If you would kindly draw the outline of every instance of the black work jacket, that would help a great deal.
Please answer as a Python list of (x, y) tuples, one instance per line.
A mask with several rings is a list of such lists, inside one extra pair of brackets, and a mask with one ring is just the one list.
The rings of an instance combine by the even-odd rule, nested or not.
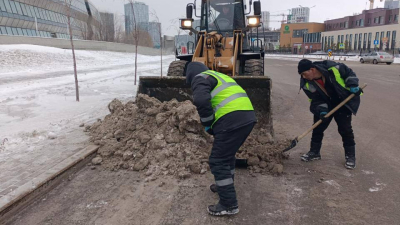
[[(321, 108), (327, 107), (330, 111), (351, 94), (347, 88), (359, 86), (359, 80), (354, 72), (348, 67), (344, 64), (326, 60), (324, 61), (314, 62), (313, 65), (321, 72), (325, 79), (325, 88), (329, 96), (328, 97), (314, 81), (309, 81), (301, 77), (300, 82), (300, 87), (310, 99), (311, 103), (310, 107), (310, 111), (314, 114), (319, 115)], [(360, 104), (360, 96), (354, 96), (345, 106), (350, 113), (356, 115)], [(333, 71), (329, 70), (332, 66), (339, 70), (340, 76), (345, 83), (345, 87), (340, 85)]]

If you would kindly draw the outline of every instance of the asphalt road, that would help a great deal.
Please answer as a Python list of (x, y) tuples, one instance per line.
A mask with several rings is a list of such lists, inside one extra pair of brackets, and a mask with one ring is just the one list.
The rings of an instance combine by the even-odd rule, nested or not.
[[(304, 179), (296, 179), (292, 180), (302, 191), (303, 196), (294, 204), (299, 207), (300, 215), (308, 215), (296, 221), (305, 224), (399, 224), (400, 218), (400, 175), (400, 157), (399, 153), (400, 125), (400, 89), (400, 66), (382, 64), (376, 65), (353, 62), (345, 62), (349, 67), (353, 69), (358, 76), (361, 84), (368, 83), (367, 87), (361, 101), (361, 105), (357, 116), (352, 118), (356, 141), (357, 168), (353, 171), (344, 170), (344, 153), (341, 138), (337, 131), (337, 124), (333, 121), (325, 134), (322, 151), (322, 161), (307, 163), (300, 162), (299, 158), (300, 154), (307, 152), (311, 135), (305, 138), (299, 146), (291, 151), (291, 159), (284, 165), (289, 176), (297, 170), (304, 170), (309, 171), (310, 175)], [(268, 59), (266, 63), (266, 73), (273, 79), (274, 127), (277, 135), (284, 130), (286, 134), (297, 136), (311, 126), (312, 122), (308, 99), (302, 91), (298, 95), (299, 87), (299, 76), (297, 72), (297, 62)], [(327, 189), (320, 189), (318, 184), (332, 186)]]
[[(368, 83), (358, 115), (353, 120), (357, 146), (357, 168), (353, 170), (344, 169), (344, 152), (341, 139), (334, 121), (326, 132), (322, 152), (322, 160), (309, 163), (300, 162), (300, 156), (309, 150), (310, 135), (303, 139), (298, 146), (290, 151), (290, 158), (285, 163), (285, 174), (279, 177), (258, 175), (252, 178), (246, 170), (239, 170), (235, 179), (241, 213), (233, 217), (217, 218), (209, 216), (206, 212), (206, 205), (217, 202), (217, 197), (208, 190), (208, 185), (213, 182), (212, 176), (194, 176), (187, 180), (178, 182), (173, 179), (163, 179), (164, 185), (159, 185), (162, 180), (146, 183), (140, 174), (126, 171), (113, 172), (87, 167), (15, 217), (11, 224), (177, 224), (305, 224), (309, 225), (332, 224), (399, 224), (400, 218), (400, 158), (399, 154), (400, 128), (400, 106), (399, 102), (400, 66), (347, 63), (358, 75), (362, 83)], [(273, 110), (274, 126), (276, 138), (289, 138), (300, 134), (312, 125), (312, 116), (309, 110), (309, 103), (305, 94), (299, 91), (299, 78), (296, 61), (266, 59), (266, 74), (273, 79)]]

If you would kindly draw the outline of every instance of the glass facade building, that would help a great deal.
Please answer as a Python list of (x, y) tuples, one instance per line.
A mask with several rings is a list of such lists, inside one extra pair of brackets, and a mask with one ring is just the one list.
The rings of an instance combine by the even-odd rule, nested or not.
[[(67, 18), (67, 9), (63, 0), (0, 0), (0, 35), (9, 35), (32, 36), (59, 38), (69, 38), (69, 34)], [(98, 39), (99, 35), (98, 29), (101, 23), (100, 14), (96, 8), (87, 0), (73, 0), (71, 7), (71, 25), (73, 37), (77, 39)]]
[[(139, 29), (148, 31), (149, 17), (149, 7), (145, 3), (139, 2), (134, 2), (133, 4), (129, 3), (124, 5), (125, 13), (125, 28), (126, 34), (131, 34), (134, 29), (134, 25), (135, 20), (136, 20), (136, 24), (138, 24), (139, 28)], [(132, 9), (133, 8), (135, 16), (136, 17), (134, 21)]]

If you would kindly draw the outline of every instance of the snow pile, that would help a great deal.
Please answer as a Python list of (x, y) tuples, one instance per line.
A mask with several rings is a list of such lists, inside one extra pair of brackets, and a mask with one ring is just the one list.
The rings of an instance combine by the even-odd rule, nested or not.
[[(0, 63), (1, 73), (6, 74), (19, 74), (24, 73), (24, 75), (32, 73), (34, 74), (46, 72), (65, 71), (73, 71), (72, 50), (41, 46), (31, 45), (0, 45), (0, 53), (3, 57), (0, 57)], [(81, 70), (95, 68), (107, 68), (111, 66), (134, 64), (135, 53), (101, 51), (75, 50), (78, 70)], [(161, 57), (148, 56), (138, 54), (138, 62), (159, 62)], [(164, 59), (173, 58), (173, 56), (164, 56)]]
[[(96, 157), (91, 162), (96, 165), (100, 164), (107, 169), (115, 170), (124, 169), (138, 171), (144, 171), (149, 180), (156, 180), (158, 176), (171, 175), (184, 179), (189, 177), (193, 174), (203, 174), (209, 171), (208, 160), (213, 141), (212, 137), (206, 133), (201, 125), (199, 117), (195, 107), (190, 101), (180, 102), (173, 100), (162, 103), (156, 99), (148, 96), (139, 94), (135, 102), (130, 101), (125, 105), (115, 98), (108, 106), (110, 113), (103, 121), (99, 121), (85, 128), (91, 135), (91, 141), (101, 146)], [(263, 132), (262, 130), (254, 130), (238, 154), (238, 158), (247, 158), (252, 173), (265, 173), (270, 171), (274, 174), (281, 174), (283, 170), (282, 161), (283, 157), (280, 151), (284, 143), (272, 144), (272, 137), (259, 138), (259, 134)]]

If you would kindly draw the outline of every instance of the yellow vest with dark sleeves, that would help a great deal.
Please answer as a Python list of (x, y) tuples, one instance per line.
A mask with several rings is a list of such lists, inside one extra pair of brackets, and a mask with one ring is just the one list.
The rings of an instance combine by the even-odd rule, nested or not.
[(215, 119), (213, 125), (223, 116), (229, 113), (236, 111), (250, 111), (254, 110), (253, 106), (244, 89), (237, 84), (235, 80), (228, 76), (227, 75), (210, 70), (209, 70), (202, 73), (202, 76), (211, 76), (215, 78), (218, 82), (218, 83), (211, 93), (211, 99), (212, 107), (214, 111)]

